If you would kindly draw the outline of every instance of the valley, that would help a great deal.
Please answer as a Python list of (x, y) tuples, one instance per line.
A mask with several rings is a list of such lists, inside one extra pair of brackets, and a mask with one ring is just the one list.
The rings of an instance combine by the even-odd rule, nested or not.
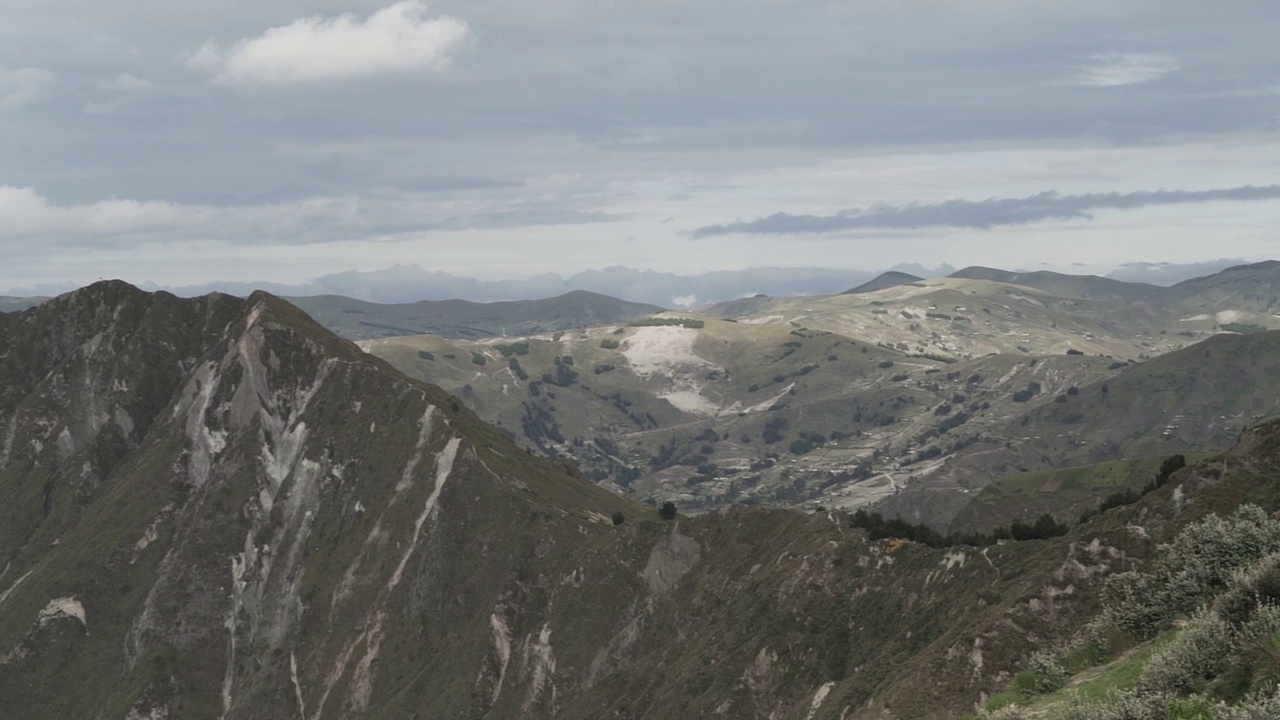
[[(1051, 273), (1016, 274), (976, 267), (934, 281), (891, 276), (871, 291), (822, 297), (751, 297), (686, 312), (666, 312), (616, 324), (471, 342), (434, 336), (404, 336), (361, 341), (362, 347), (415, 378), (442, 385), (518, 441), (547, 455), (570, 457), (591, 480), (654, 505), (669, 500), (692, 512), (732, 503), (845, 510), (881, 501), (888, 512), (937, 526), (969, 522), (964, 509), (987, 484), (1005, 475), (1136, 458), (1221, 450), (1244, 428), (1280, 410), (1267, 378), (1280, 369), (1277, 341), (1280, 319), (1257, 302), (1276, 281), (1276, 267), (1265, 264), (1221, 272), (1224, 290), (1210, 278), (1170, 288)], [(1221, 309), (1222, 293), (1241, 299), (1241, 307)], [(1204, 352), (1228, 361), (1203, 363)], [(1060, 507), (1077, 513), (1085, 508), (1078, 503)]]

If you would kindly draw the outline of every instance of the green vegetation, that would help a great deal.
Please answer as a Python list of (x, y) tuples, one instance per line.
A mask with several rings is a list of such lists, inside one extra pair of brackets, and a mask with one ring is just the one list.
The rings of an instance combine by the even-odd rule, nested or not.
[(609, 349), (611, 350), (620, 348), (620, 342), (616, 340), (609, 338), (605, 338), (600, 341), (600, 347), (603, 349)]
[(485, 355), (479, 352), (473, 352), (472, 354), (471, 361), (473, 364), (483, 366), (487, 364), (487, 359)]
[(943, 534), (926, 525), (911, 523), (898, 517), (886, 521), (879, 513), (858, 509), (850, 518), (851, 526), (866, 530), (870, 540), (896, 538), (910, 541), (937, 548), (965, 545), (970, 546), (983, 546), (992, 545), (1002, 540), (1014, 540), (1019, 541), (1048, 539), (1066, 534), (1069, 529), (1067, 525), (1059, 522), (1046, 513), (1030, 524), (1016, 521), (1006, 528), (998, 528), (989, 534), (976, 532)]
[(1268, 329), (1261, 325), (1244, 323), (1228, 323), (1221, 325), (1221, 329), (1228, 332), (1243, 334), (1248, 334), (1264, 332)]

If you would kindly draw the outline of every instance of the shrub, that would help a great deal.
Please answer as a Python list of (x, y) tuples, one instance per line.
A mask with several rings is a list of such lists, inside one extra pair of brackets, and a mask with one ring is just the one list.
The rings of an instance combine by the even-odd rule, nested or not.
[(1207, 680), (1215, 676), (1222, 667), (1235, 646), (1229, 624), (1212, 614), (1203, 614), (1192, 621), (1186, 629), (1169, 645), (1157, 651), (1150, 659), (1139, 677), (1139, 687), (1146, 692), (1178, 694), (1186, 694), (1201, 689)]
[(487, 363), (487, 358), (482, 354), (477, 352), (473, 352), (471, 361), (475, 364), (482, 366)]
[(659, 509), (659, 516), (664, 520), (673, 520), (677, 515), (677, 509), (673, 501), (665, 501)]
[(600, 347), (603, 349), (618, 349), (620, 346), (620, 342), (616, 340), (608, 338), (603, 338), (600, 343)]
[(1054, 658), (1049, 652), (1037, 651), (1031, 657), (1026, 668), (1015, 675), (1015, 686), (1019, 692), (1025, 695), (1032, 695), (1045, 694), (1058, 690), (1065, 685), (1067, 677), (1066, 671)]
[(806, 454), (812, 451), (815, 446), (809, 439), (797, 439), (792, 442), (789, 447), (789, 451), (793, 454), (800, 455)]
[(625, 522), (625, 515), (620, 511), (615, 511), (612, 515), (612, 522), (614, 526), (619, 526)]

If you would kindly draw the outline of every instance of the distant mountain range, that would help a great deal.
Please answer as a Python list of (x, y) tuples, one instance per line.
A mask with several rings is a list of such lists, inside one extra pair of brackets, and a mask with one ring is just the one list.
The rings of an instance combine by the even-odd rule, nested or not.
[[(349, 271), (327, 275), (299, 284), (224, 281), (188, 286), (162, 286), (155, 283), (140, 283), (140, 287), (151, 291), (164, 290), (186, 297), (219, 292), (245, 297), (257, 289), (288, 297), (339, 295), (369, 302), (399, 304), (430, 300), (462, 299), (484, 302), (549, 298), (577, 290), (596, 292), (629, 301), (675, 308), (696, 307), (755, 295), (788, 296), (832, 295), (857, 287), (857, 292), (868, 292), (857, 285), (874, 281), (880, 273), (853, 269), (761, 267), (686, 275), (617, 266), (568, 275), (546, 274), (515, 280), (484, 280), (425, 269), (416, 265), (398, 265), (378, 271)], [(1167, 286), (1192, 278), (1210, 275), (1230, 266), (1243, 264), (1243, 260), (1220, 260), (1189, 264), (1155, 263), (1131, 263), (1106, 274), (1107, 279)], [(931, 268), (908, 262), (888, 269), (890, 277), (895, 273), (920, 278), (943, 277), (956, 271), (945, 263)], [(7, 290), (10, 295), (47, 297), (75, 289), (70, 283)], [(0, 298), (0, 311), (19, 309)], [(1026, 276), (1038, 273), (1012, 273)]]

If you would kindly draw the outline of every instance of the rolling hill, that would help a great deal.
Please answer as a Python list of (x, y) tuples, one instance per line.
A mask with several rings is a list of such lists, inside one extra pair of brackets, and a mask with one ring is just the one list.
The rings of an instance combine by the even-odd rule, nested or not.
[(1274, 378), (1280, 376), (1280, 332), (1217, 335), (1191, 347), (1124, 368), (1114, 377), (1079, 386), (1075, 394), (1060, 395), (990, 431), (984, 438), (887, 503), (886, 512), (945, 527), (963, 513), (974, 493), (995, 479), (1012, 474), (1033, 473), (1139, 458), (1161, 459), (1174, 454), (1190, 455), (1224, 450), (1244, 428), (1280, 413), (1280, 397), (1275, 393)]
[[(687, 508), (706, 509), (728, 502), (847, 508), (884, 499), (895, 507), (927, 497), (931, 508), (903, 507), (912, 517), (946, 524), (988, 479), (1015, 472), (1220, 449), (1244, 426), (1236, 408), (1231, 422), (1220, 422), (1221, 410), (1190, 399), (1181, 422), (1144, 407), (1157, 399), (1166, 406), (1182, 401), (1136, 387), (1134, 400), (1108, 417), (1126, 417), (1132, 433), (1159, 439), (1152, 443), (1122, 442), (1102, 432), (1071, 451), (1043, 452), (1034, 437), (1082, 432), (1088, 396), (1134, 363), (1154, 371), (1167, 365), (1153, 360), (1209, 340), (1228, 345), (1241, 341), (1213, 317), (1155, 299), (1126, 303), (1063, 295), (988, 279), (941, 278), (854, 295), (800, 298), (749, 297), (690, 313), (667, 313), (641, 322), (474, 343), (431, 336), (387, 338), (362, 345), (413, 377), (440, 384), (522, 443), (544, 454), (572, 457), (593, 480), (640, 499), (676, 500)], [(1113, 280), (1039, 274), (1032, 278), (1093, 294), (1119, 293)], [(1280, 327), (1280, 318), (1244, 312), (1259, 327)], [(1160, 440), (1168, 424), (1200, 428)], [(1259, 393), (1265, 373), (1246, 375), (1250, 393)], [(1017, 425), (1039, 407), (1051, 420), (1026, 419), (1033, 429)], [(1008, 442), (1031, 458), (997, 449)], [(1195, 354), (1171, 361), (1196, 366)]]
[(526, 335), (563, 329), (623, 322), (661, 311), (660, 307), (629, 302), (587, 291), (573, 291), (556, 297), (540, 300), (479, 303), (462, 300), (425, 301), (415, 303), (386, 305), (366, 302), (340, 296), (297, 297), (290, 300), (322, 324), (341, 336), (354, 340), (429, 333), (449, 338), (479, 338)]
[(1015, 272), (977, 266), (972, 266), (954, 272), (948, 277), (960, 279), (982, 280), (1034, 288), (1054, 295), (1092, 300), (1129, 303), (1153, 297), (1165, 288), (1144, 283), (1128, 282), (1090, 275), (1072, 275), (1047, 271)]
[(1221, 322), (1239, 322), (1231, 316), (1247, 311), (1273, 314), (1280, 313), (1280, 261), (1268, 261), (1259, 263), (1231, 267), (1212, 275), (1181, 282), (1161, 292), (1161, 298), (1168, 302), (1178, 303), (1192, 308), (1224, 314)]
[(863, 284), (846, 291), (841, 294), (858, 294), (869, 293), (911, 283), (920, 282), (923, 278), (907, 273), (896, 271), (891, 271), (882, 274)]

